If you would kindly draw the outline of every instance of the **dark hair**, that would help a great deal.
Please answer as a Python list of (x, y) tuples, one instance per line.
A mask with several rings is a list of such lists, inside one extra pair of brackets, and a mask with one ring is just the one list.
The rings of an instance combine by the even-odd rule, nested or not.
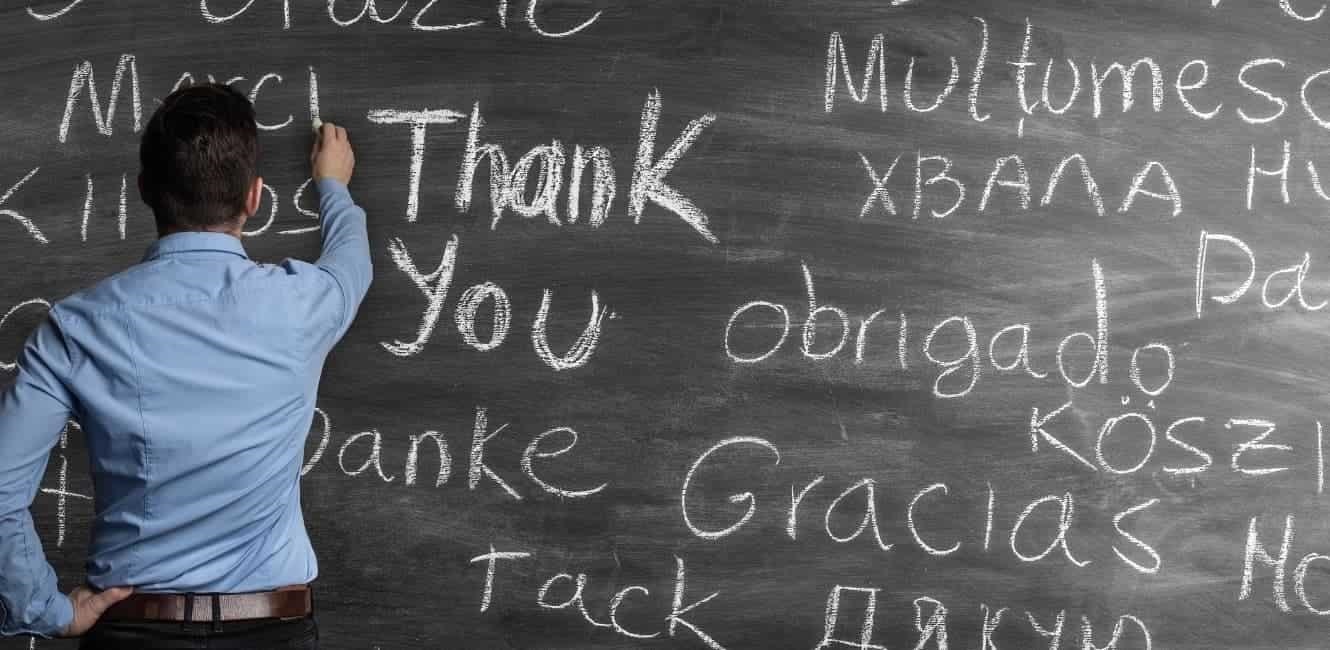
[(175, 230), (205, 230), (227, 225), (244, 213), (247, 191), (257, 174), (258, 143), (255, 111), (247, 97), (227, 85), (211, 83), (183, 87), (166, 97), (145, 127), (139, 151), (142, 177), (142, 197), (155, 214), (159, 233)]

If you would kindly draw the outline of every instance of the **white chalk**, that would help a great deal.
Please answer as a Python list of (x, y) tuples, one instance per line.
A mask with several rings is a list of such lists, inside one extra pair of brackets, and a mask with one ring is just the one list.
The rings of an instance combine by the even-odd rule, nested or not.
[(315, 132), (320, 131), (323, 124), (322, 120), (316, 116), (312, 121), (312, 127)]

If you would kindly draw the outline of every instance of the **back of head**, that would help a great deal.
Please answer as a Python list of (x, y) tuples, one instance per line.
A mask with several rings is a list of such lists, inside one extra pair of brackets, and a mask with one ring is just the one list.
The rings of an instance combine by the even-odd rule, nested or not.
[(164, 99), (146, 126), (140, 145), (141, 187), (142, 198), (154, 212), (159, 234), (181, 231), (227, 230), (245, 215), (247, 192), (257, 176), (258, 142), (254, 108), (246, 96), (224, 84), (201, 84), (181, 88)]

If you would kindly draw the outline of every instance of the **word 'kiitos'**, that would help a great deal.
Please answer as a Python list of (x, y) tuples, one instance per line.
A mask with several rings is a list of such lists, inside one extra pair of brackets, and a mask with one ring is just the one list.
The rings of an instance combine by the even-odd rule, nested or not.
[[(262, 184), (262, 197), (252, 225), (242, 231), (242, 237), (249, 238), (261, 236), (270, 233), (278, 235), (298, 235), (320, 230), (318, 210), (307, 205), (312, 179), (307, 177), (290, 195), (290, 204), (299, 215), (310, 220), (311, 225), (292, 227), (279, 230), (274, 228), (280, 207), (285, 201), (277, 189), (266, 183)], [(124, 171), (109, 183), (103, 183), (91, 173), (85, 174), (83, 179), (83, 193), (80, 213), (79, 237), (82, 242), (88, 242), (91, 228), (100, 228), (93, 220), (93, 215), (98, 214), (96, 197), (99, 193), (112, 194), (105, 185), (118, 186), (118, 199), (114, 201), (118, 235), (121, 241), (125, 240), (130, 229), (129, 196), (130, 174)], [(0, 217), (8, 217), (25, 229), (32, 239), (41, 244), (49, 244), (50, 240), (30, 216), (13, 209), (5, 208), (5, 203), (22, 187), (39, 175), (41, 167), (35, 167), (0, 195)]]
[[(492, 230), (509, 211), (524, 218), (543, 216), (554, 226), (577, 224), (580, 218), (582, 181), (590, 167), (591, 197), (587, 222), (593, 229), (603, 225), (617, 193), (617, 178), (610, 151), (604, 147), (575, 145), (571, 152), (558, 140), (531, 148), (512, 165), (502, 145), (480, 141), (480, 132), (484, 124), (478, 101), (470, 114), (470, 125), (460, 168), (454, 202), (459, 212), (470, 209), (476, 175), (482, 163), (488, 162)], [(658, 159), (655, 145), (661, 108), (659, 91), (649, 93), (642, 112), (639, 137), (628, 199), (628, 213), (639, 224), (648, 201), (660, 205), (681, 218), (711, 244), (719, 241), (709, 228), (707, 215), (686, 197), (665, 182), (667, 175), (716, 117), (709, 113), (693, 120)], [(379, 124), (404, 124), (411, 127), (411, 153), (406, 212), (406, 220), (415, 222), (419, 211), (419, 195), (428, 124), (451, 124), (465, 115), (446, 109), (411, 111), (382, 109), (369, 112), (369, 121)], [(565, 216), (560, 217), (559, 198), (565, 187), (565, 169), (567, 169)], [(534, 191), (528, 199), (528, 187), (534, 177)]]
[[(735, 364), (756, 365), (768, 361), (785, 347), (793, 329), (801, 332), (799, 348), (805, 358), (820, 363), (848, 353), (856, 366), (865, 363), (874, 325), (888, 323), (885, 308), (862, 317), (855, 327), (847, 310), (828, 302), (820, 302), (816, 294), (812, 271), (803, 263), (802, 273), (807, 299), (807, 316), (797, 325), (785, 304), (763, 300), (750, 301), (733, 311), (726, 325), (723, 337), (724, 352)], [(959, 398), (969, 394), (978, 385), (984, 365), (982, 358), (985, 351), (993, 369), (1000, 372), (1022, 372), (1035, 379), (1044, 379), (1051, 373), (1038, 369), (1031, 355), (1032, 324), (1026, 323), (1007, 324), (989, 337), (987, 347), (981, 346), (978, 331), (969, 316), (958, 315), (939, 320), (922, 340), (921, 351), (926, 360), (941, 369), (933, 383), (933, 394), (940, 398)], [(1095, 311), (1095, 331), (1078, 331), (1067, 335), (1058, 342), (1054, 362), (1058, 375), (1070, 388), (1083, 388), (1096, 380), (1101, 384), (1108, 384), (1110, 369), (1107, 287), (1103, 272), (1097, 260), (1091, 260)], [(1161, 395), (1173, 381), (1175, 362), (1171, 346), (1154, 341), (1133, 350), (1128, 374), (1134, 386), (1150, 398)], [(910, 333), (908, 316), (901, 311), (894, 324), (895, 361), (902, 370), (910, 368)], [(939, 356), (940, 343), (947, 334), (963, 336), (966, 346), (961, 354)], [(1087, 369), (1077, 370), (1069, 357), (1079, 347), (1091, 360)], [(775, 332), (775, 342), (755, 344), (750, 340), (768, 332)], [(1158, 378), (1146, 378), (1147, 368)], [(824, 333), (828, 329), (835, 334), (829, 337)], [(743, 347), (735, 339), (743, 339)]]

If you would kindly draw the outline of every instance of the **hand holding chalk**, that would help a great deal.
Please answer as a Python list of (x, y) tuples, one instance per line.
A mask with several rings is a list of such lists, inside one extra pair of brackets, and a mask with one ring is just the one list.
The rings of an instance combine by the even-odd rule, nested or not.
[(345, 128), (314, 118), (313, 123), (316, 135), (311, 154), (312, 177), (317, 181), (327, 178), (337, 180), (344, 185), (349, 184), (354, 169), (355, 159)]

